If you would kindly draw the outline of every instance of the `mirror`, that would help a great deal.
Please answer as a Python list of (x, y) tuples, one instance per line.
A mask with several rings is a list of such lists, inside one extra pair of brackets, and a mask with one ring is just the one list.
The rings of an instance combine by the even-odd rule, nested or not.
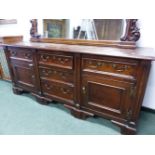
[(47, 38), (55, 38), (74, 39), (94, 40), (120, 40), (121, 36), (123, 35), (124, 21), (125, 20), (119, 19), (110, 19), (112, 20), (106, 19), (44, 19), (37, 25), (42, 27), (41, 36)]
[(138, 29), (136, 25), (137, 19), (126, 19), (128, 20), (120, 19), (40, 19), (42, 20), (33, 19), (32, 21), (31, 19), (32, 27), (30, 32), (32, 39), (31, 37), (31, 41), (47, 42), (62, 43), (78, 44), (91, 45), (103, 45), (107, 44), (109, 45), (114, 44), (120, 46), (135, 46), (135, 42), (139, 39), (140, 35), (139, 29)]

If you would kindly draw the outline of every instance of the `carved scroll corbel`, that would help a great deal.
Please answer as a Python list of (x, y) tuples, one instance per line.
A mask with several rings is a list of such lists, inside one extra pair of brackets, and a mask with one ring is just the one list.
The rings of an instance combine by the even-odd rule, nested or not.
[(30, 20), (30, 21), (32, 25), (30, 30), (30, 34), (32, 38), (40, 38), (41, 35), (38, 34), (38, 24), (37, 19), (34, 19)]
[(141, 29), (138, 28), (136, 22), (137, 24), (138, 19), (126, 19), (126, 29), (125, 34), (121, 39), (121, 41), (134, 41), (135, 42), (139, 40), (140, 36), (140, 32), (138, 31)]

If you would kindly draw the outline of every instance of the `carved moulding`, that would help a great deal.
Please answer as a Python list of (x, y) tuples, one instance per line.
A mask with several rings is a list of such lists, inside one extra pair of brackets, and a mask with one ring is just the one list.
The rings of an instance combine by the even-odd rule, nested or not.
[(126, 19), (126, 28), (125, 35), (119, 40), (124, 41), (135, 41), (135, 42), (139, 40), (140, 36), (140, 31), (138, 30), (141, 30), (137, 27), (137, 23), (138, 19)]

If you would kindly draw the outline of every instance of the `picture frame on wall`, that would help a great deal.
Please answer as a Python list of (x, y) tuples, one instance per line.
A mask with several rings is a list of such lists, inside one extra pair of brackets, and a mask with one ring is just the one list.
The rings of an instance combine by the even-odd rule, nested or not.
[(65, 37), (66, 21), (65, 19), (43, 19), (43, 29), (45, 37), (52, 38), (63, 38)]
[(7, 24), (17, 24), (17, 20), (15, 19), (0, 19), (0, 25)]

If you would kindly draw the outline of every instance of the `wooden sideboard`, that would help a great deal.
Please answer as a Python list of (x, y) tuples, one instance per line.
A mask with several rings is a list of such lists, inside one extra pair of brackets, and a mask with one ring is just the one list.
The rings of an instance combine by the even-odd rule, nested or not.
[(120, 127), (122, 134), (136, 134), (136, 127), (145, 91), (152, 60), (155, 60), (155, 54), (153, 50), (148, 48), (124, 49), (105, 47), (84, 46), (76, 45), (69, 45), (46, 43), (35, 43), (27, 42), (29, 43), (20, 42), (22, 43), (3, 44), (8, 62), (13, 84), (13, 90), (15, 94), (20, 94), (24, 92), (29, 92), (36, 97), (37, 101), (43, 104), (49, 103), (53, 101), (57, 101), (61, 103), (66, 107), (71, 110), (71, 114), (78, 118), (84, 119), (90, 116), (100, 116), (108, 119)]

